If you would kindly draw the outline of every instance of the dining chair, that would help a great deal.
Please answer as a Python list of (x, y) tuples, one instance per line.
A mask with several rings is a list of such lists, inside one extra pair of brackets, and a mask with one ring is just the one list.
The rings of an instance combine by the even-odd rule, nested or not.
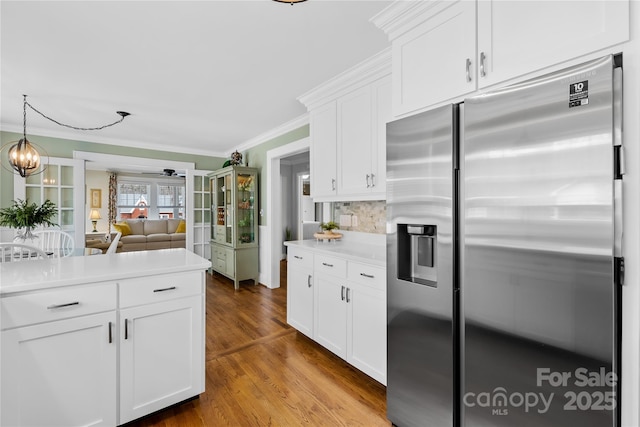
[(69, 234), (60, 230), (38, 230), (33, 232), (33, 235), (38, 237), (37, 242), (38, 247), (45, 252), (52, 253), (54, 257), (67, 257), (72, 255), (75, 247), (74, 238)]
[(111, 243), (108, 248), (105, 254), (108, 254), (115, 253), (117, 249), (118, 243), (122, 234), (121, 232), (117, 232), (113, 238), (112, 239)]
[(37, 247), (18, 243), (0, 243), (0, 262), (10, 262), (25, 261), (39, 259), (45, 259), (49, 256), (43, 251)]

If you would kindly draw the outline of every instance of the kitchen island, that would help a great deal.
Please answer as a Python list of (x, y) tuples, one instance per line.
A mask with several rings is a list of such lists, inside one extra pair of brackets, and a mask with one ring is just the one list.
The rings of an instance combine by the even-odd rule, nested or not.
[(123, 424), (176, 403), (195, 397), (204, 391), (205, 272), (211, 265), (209, 261), (184, 249), (167, 249), (95, 256), (59, 258), (0, 264), (1, 347), (0, 380), (0, 425), (77, 425), (110, 426)]

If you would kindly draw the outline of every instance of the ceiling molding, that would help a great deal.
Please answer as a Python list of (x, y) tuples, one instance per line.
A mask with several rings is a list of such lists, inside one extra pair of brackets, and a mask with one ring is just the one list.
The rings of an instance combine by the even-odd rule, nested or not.
[(370, 22), (387, 34), (389, 40), (394, 40), (440, 12), (464, 0), (453, 1), (439, 0), (431, 0), (429, 1), (396, 1), (371, 18)]
[[(243, 143), (236, 148), (237, 151), (244, 151), (280, 136), (306, 125), (309, 124), (309, 114), (306, 113), (300, 116), (266, 132), (251, 139)], [(228, 157), (230, 153), (223, 156)]]
[[(89, 135), (81, 138), (69, 132), (63, 131), (55, 131), (29, 126), (27, 136), (31, 137), (56, 138), (80, 142), (84, 142), (133, 148), (146, 149), (156, 151), (172, 153), (177, 150), (155, 143), (118, 139), (110, 137), (105, 137), (97, 135)], [(225, 158), (228, 154), (215, 152), (208, 150), (201, 150), (180, 146), (180, 153), (183, 154), (197, 155), (211, 157), (220, 157)], [(24, 128), (16, 126), (3, 126), (2, 131), (17, 133), (22, 134)], [(33, 139), (34, 143), (38, 143), (37, 139)], [(30, 142), (33, 138), (29, 138)]]
[(310, 110), (326, 103), (346, 93), (371, 83), (374, 81), (391, 74), (391, 48), (390, 47), (381, 51), (377, 54), (336, 76), (324, 83), (314, 88), (297, 98), (303, 104)]

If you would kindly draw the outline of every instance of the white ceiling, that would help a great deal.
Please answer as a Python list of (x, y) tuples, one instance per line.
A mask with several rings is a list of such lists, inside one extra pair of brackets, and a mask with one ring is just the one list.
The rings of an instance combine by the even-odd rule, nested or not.
[(22, 94), (27, 94), (29, 103), (45, 114), (61, 122), (80, 127), (98, 126), (118, 120), (117, 110), (133, 114), (120, 124), (100, 131), (78, 131), (58, 126), (27, 109), (27, 133), (37, 144), (36, 134), (102, 143), (226, 157), (239, 146), (246, 146), (271, 130), (304, 115), (307, 110), (295, 98), (389, 46), (386, 36), (368, 20), (389, 5), (390, 1), (342, 0), (311, 0), (293, 5), (267, 0), (155, 1), (4, 1), (0, 3), (0, 30), (1, 126), (3, 130), (22, 132)]

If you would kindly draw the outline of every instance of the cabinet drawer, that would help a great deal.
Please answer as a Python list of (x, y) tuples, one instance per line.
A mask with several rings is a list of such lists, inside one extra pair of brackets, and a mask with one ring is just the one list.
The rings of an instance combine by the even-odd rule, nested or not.
[(120, 296), (119, 300), (121, 308), (169, 300), (203, 293), (203, 272), (187, 272), (157, 276), (152, 276), (123, 280), (119, 282)]
[(312, 252), (305, 251), (298, 248), (293, 247), (289, 246), (287, 250), (288, 250), (287, 263), (288, 261), (288, 267), (293, 268), (313, 268), (313, 262), (314, 256)]
[(348, 277), (349, 281), (357, 283), (377, 289), (382, 290), (386, 289), (386, 269), (366, 264), (350, 261), (348, 265)]
[(321, 272), (333, 275), (337, 277), (346, 278), (347, 269), (347, 265), (346, 260), (334, 257), (323, 255), (316, 254), (314, 257), (314, 271)]
[(116, 309), (117, 296), (115, 283), (106, 283), (101, 285), (76, 286), (65, 288), (34, 292), (29, 294), (5, 297), (0, 300), (2, 329), (8, 329), (26, 325), (46, 322), (114, 310)]

